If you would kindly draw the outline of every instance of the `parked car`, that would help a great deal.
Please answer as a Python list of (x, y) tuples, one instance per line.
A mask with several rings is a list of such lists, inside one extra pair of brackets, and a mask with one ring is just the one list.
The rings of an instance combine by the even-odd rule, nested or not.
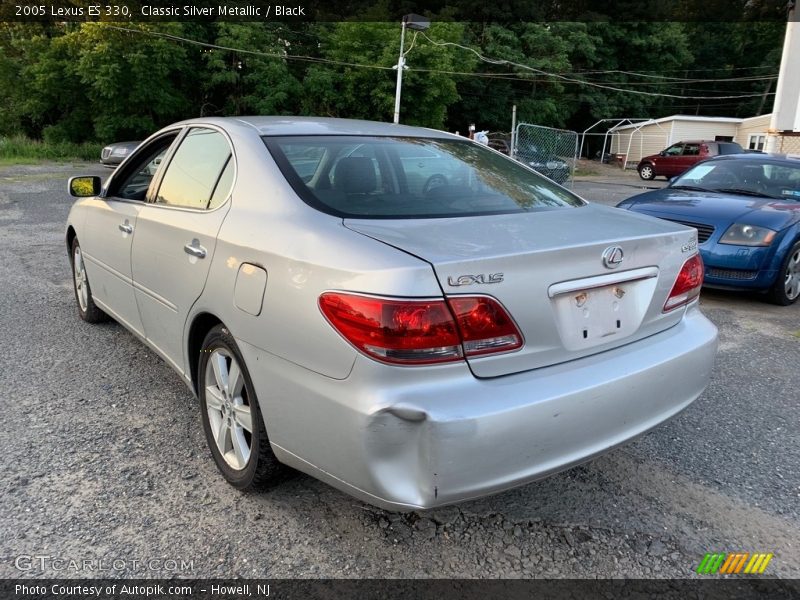
[(698, 162), (714, 156), (743, 153), (744, 149), (737, 143), (733, 142), (711, 141), (688, 141), (676, 143), (657, 154), (643, 157), (638, 164), (637, 169), (641, 178), (645, 180), (651, 180), (658, 176), (673, 177), (679, 175)]
[[(707, 386), (716, 351), (717, 331), (697, 308), (702, 276), (693, 228), (590, 204), (511, 159), (464, 138), (423, 128), (336, 119), (250, 117), (196, 119), (171, 125), (148, 138), (102, 185), (98, 177), (71, 178), (69, 192), (80, 197), (69, 212), (66, 234), (79, 316), (91, 324), (109, 316), (123, 324), (174, 368), (199, 398), (202, 423), (212, 457), (224, 477), (237, 488), (258, 488), (275, 482), (282, 463), (304, 471), (369, 503), (398, 511), (439, 506), (521, 485), (589, 459), (647, 431), (689, 406)], [(428, 189), (408, 186), (407, 170), (423, 151), (464, 178)]]
[(560, 184), (567, 182), (571, 175), (571, 168), (569, 163), (564, 159), (553, 154), (538, 146), (521, 142), (515, 149), (516, 159), (530, 167), (539, 173)]
[(620, 203), (619, 207), (695, 227), (698, 231), (699, 248), (705, 265), (705, 286), (764, 292), (772, 302), (782, 305), (793, 304), (800, 296), (800, 160), (772, 155), (747, 153), (713, 158), (697, 165), (675, 180), (666, 188), (637, 195)]
[(506, 155), (510, 155), (510, 147), (509, 143), (506, 139), (495, 137), (489, 137), (488, 146)]
[(101, 163), (106, 166), (113, 168), (117, 166), (130, 154), (136, 149), (141, 142), (139, 141), (130, 141), (126, 142), (119, 142), (107, 145), (101, 150)]

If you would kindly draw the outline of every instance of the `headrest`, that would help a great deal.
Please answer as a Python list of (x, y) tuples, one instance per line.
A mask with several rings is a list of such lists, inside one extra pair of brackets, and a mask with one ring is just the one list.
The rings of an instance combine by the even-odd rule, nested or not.
[(335, 170), (334, 185), (335, 189), (339, 190), (346, 193), (361, 193), (361, 194), (373, 192), (377, 187), (377, 178), (372, 159), (367, 157), (347, 157), (339, 160)]

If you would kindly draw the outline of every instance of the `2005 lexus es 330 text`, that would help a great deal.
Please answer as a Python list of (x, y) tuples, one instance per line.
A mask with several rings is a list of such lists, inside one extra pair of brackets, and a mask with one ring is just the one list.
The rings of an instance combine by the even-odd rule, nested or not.
[(141, 144), (103, 184), (95, 176), (70, 179), (70, 193), (80, 197), (70, 212), (66, 236), (80, 316), (89, 323), (111, 316), (135, 334), (178, 371), (199, 398), (203, 425), (213, 458), (227, 481), (239, 488), (262, 487), (276, 481), (283, 464), (302, 470), (372, 504), (399, 510), (433, 507), (491, 493), (540, 478), (603, 453), (676, 415), (700, 395), (708, 383), (716, 351), (717, 331), (697, 307), (703, 272), (695, 230), (671, 222), (588, 203), (521, 164), (469, 140), (433, 130), (370, 122), (308, 118), (252, 117), (185, 121), (163, 129)]

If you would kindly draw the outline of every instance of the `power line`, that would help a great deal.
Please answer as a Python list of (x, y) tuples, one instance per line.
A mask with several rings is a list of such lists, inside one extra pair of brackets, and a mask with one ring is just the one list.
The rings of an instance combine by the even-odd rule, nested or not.
[(295, 55), (291, 55), (287, 53), (271, 53), (260, 51), (242, 49), (203, 42), (175, 35), (152, 31), (134, 29), (111, 25), (103, 24), (104, 27), (116, 30), (158, 37), (199, 46), (244, 54), (289, 60), (295, 60), (308, 62), (334, 64), (342, 66), (347, 66), (392, 71), (392, 67), (365, 64), (314, 57)]
[(495, 59), (484, 56), (474, 49), (454, 42), (438, 42), (432, 39), (423, 32), (419, 32), (423, 37), (435, 46), (452, 46), (474, 53), (481, 61), (491, 64), (512, 66), (528, 70), (549, 77), (573, 83), (619, 92), (658, 97), (664, 97), (682, 99), (696, 99), (709, 100), (732, 99), (755, 97), (760, 97), (766, 94), (761, 93), (721, 96), (694, 96), (660, 93), (620, 88), (604, 84), (571, 78), (564, 75), (552, 73), (523, 64), (504, 59)]
[[(452, 42), (438, 42), (430, 38), (423, 32), (418, 33), (435, 46), (454, 46), (473, 53), (484, 62), (497, 65), (507, 65), (531, 71), (549, 78), (555, 78), (572, 84), (589, 86), (618, 92), (657, 97), (696, 100), (714, 100), (747, 98), (764, 96), (764, 93), (757, 93), (721, 96), (708, 96), (680, 95), (619, 88), (605, 83), (572, 78), (561, 74), (548, 72), (526, 65), (503, 59), (492, 59), (482, 55), (474, 49)], [(167, 33), (102, 24), (107, 28), (126, 32), (152, 36), (204, 47), (243, 54), (288, 60), (389, 71), (394, 67), (344, 61), (315, 57), (249, 50), (204, 42)], [(482, 74), (429, 69), (408, 69), (413, 71), (455, 75), (496, 77), (496, 74)], [(519, 73), (513, 73), (518, 81), (530, 81), (532, 80), (519, 77)], [(774, 95), (773, 91), (765, 95)]]

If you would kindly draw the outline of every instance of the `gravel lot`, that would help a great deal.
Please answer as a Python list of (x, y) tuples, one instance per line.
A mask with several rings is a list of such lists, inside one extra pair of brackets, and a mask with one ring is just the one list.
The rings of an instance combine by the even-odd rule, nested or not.
[[(800, 578), (800, 367), (800, 305), (782, 308), (762, 303), (758, 298), (707, 291), (702, 296), (703, 311), (721, 328), (721, 348), (709, 390), (680, 417), (622, 449), (538, 483), (492, 497), (428, 513), (400, 515), (371, 508), (301, 474), (267, 494), (243, 494), (228, 486), (217, 473), (205, 444), (195, 399), (171, 369), (117, 324), (87, 325), (76, 316), (63, 230), (71, 200), (65, 192), (66, 177), (79, 173), (109, 174), (96, 164), (0, 167), (0, 307), (4, 356), (0, 379), (6, 403), (0, 441), (5, 467), (0, 475), (0, 549), (0, 577), (93, 576), (110, 574), (60, 567), (48, 559), (20, 563), (17, 557), (34, 555), (71, 560), (117, 560), (113, 576), (398, 577), (687, 577), (709, 551), (774, 552), (767, 574)], [(586, 178), (575, 185), (582, 196), (612, 203), (641, 190)]]

